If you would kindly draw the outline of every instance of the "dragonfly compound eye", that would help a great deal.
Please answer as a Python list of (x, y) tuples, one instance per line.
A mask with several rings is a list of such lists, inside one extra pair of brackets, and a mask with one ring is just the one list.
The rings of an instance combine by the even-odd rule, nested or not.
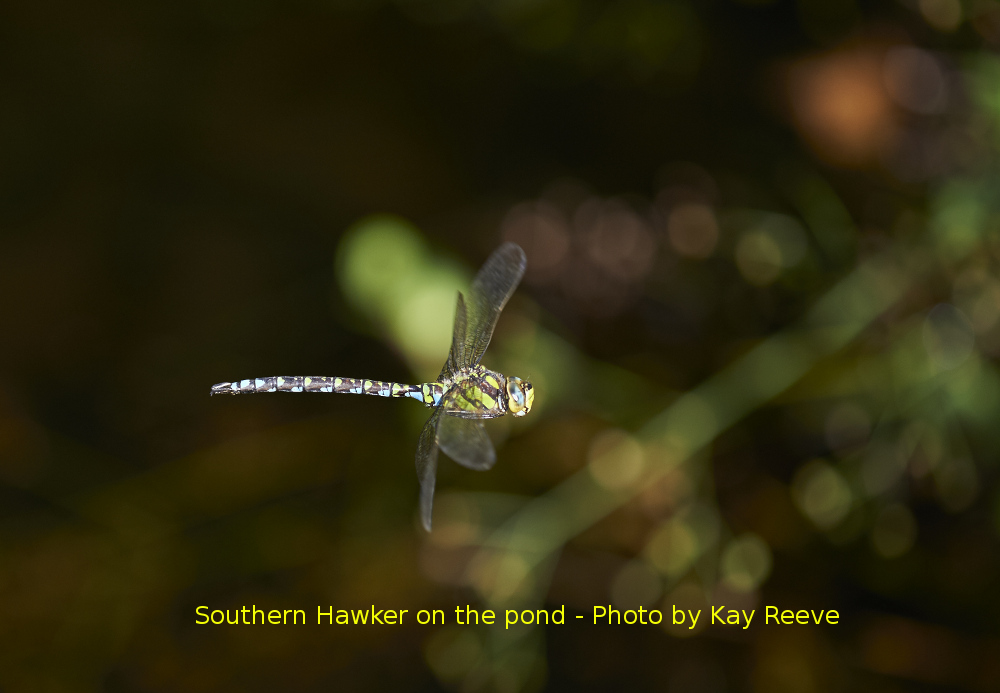
[(525, 382), (520, 379), (515, 377), (510, 377), (507, 384), (508, 406), (511, 413), (515, 416), (523, 416), (528, 413), (533, 402), (533, 391), (530, 383)]

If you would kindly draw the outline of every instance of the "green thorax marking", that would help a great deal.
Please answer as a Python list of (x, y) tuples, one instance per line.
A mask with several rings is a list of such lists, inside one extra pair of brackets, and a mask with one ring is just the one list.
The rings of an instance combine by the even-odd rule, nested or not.
[(441, 405), (445, 413), (464, 418), (486, 419), (500, 417), (507, 413), (506, 391), (506, 378), (502, 375), (478, 365), (471, 368), (461, 370), (452, 377), (437, 383), (427, 384), (433, 386), (440, 386), (444, 394)]

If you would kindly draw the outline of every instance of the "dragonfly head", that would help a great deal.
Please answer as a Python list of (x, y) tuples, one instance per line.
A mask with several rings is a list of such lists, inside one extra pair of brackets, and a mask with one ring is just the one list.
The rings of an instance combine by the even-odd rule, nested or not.
[(513, 415), (517, 417), (523, 416), (529, 412), (533, 404), (534, 395), (532, 384), (517, 377), (510, 377), (507, 381), (507, 390), (508, 408)]

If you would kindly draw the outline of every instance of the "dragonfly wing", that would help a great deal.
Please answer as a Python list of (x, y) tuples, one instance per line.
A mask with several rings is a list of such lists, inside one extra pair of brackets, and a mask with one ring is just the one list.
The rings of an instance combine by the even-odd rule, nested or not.
[(523, 276), (526, 266), (525, 254), (519, 246), (513, 243), (504, 243), (491, 255), (475, 277), (470, 292), (468, 323), (466, 331), (464, 351), (462, 355), (465, 360), (458, 364), (463, 367), (477, 365), (482, 358), (488, 346), (501, 311)]
[(423, 427), (417, 446), (416, 459), (416, 469), (420, 487), (420, 507), (422, 523), (427, 532), (431, 531), (432, 510), (436, 479), (436, 472), (438, 452), (437, 435), (438, 426), (442, 416), (442, 410), (437, 408)]
[(496, 457), (494, 446), (489, 438), (481, 421), (474, 419), (460, 418), (452, 416), (443, 416), (437, 430), (438, 445), (448, 456), (458, 463), (468, 468), (481, 471), (490, 469), (495, 463)]
[(453, 330), (453, 339), (447, 360), (438, 378), (439, 381), (451, 376), (461, 368), (465, 361), (467, 321), (467, 313), (463, 295), (459, 291)]

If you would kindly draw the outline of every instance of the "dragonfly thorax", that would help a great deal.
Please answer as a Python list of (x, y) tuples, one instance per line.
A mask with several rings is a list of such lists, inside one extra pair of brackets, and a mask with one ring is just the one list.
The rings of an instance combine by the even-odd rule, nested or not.
[[(479, 365), (459, 370), (454, 376), (436, 383), (430, 383), (423, 385), (430, 390), (424, 401), (429, 406), (441, 406), (447, 414), (461, 418), (490, 419), (510, 413), (521, 417), (530, 409), (533, 398), (531, 385), (517, 378), (510, 378)], [(440, 393), (435, 398), (435, 391)]]

